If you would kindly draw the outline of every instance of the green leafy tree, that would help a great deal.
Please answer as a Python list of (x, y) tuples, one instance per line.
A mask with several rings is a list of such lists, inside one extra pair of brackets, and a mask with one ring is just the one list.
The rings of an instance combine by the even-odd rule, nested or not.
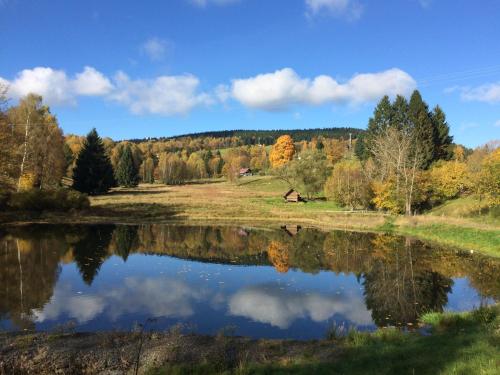
[(73, 173), (73, 189), (92, 195), (105, 193), (115, 185), (113, 170), (109, 157), (106, 152), (103, 143), (96, 130), (94, 128), (87, 136), (82, 149), (79, 154), (76, 163)]
[(121, 156), (116, 169), (115, 176), (118, 185), (126, 187), (132, 187), (137, 186), (139, 179), (138, 171), (135, 165), (132, 156), (131, 148), (127, 145), (124, 149)]

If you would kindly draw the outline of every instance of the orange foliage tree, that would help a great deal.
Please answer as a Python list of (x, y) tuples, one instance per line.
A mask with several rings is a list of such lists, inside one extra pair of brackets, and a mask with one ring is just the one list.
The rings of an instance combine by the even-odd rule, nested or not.
[(286, 273), (289, 269), (289, 255), (287, 246), (284, 243), (276, 241), (271, 241), (268, 248), (267, 252), (269, 260), (274, 266), (277, 271), (281, 273)]
[(293, 140), (289, 135), (283, 135), (278, 138), (276, 142), (273, 146), (270, 153), (270, 163), (273, 168), (280, 167), (286, 164), (293, 159), (293, 157), (295, 154), (295, 148)]

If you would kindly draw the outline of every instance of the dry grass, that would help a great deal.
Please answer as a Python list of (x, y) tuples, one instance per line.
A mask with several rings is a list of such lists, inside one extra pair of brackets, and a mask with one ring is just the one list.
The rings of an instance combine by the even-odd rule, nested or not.
[(342, 211), (332, 202), (316, 201), (295, 204), (284, 202), (281, 196), (287, 189), (282, 182), (271, 177), (251, 177), (240, 180), (238, 184), (232, 184), (221, 180), (209, 181), (202, 183), (174, 186), (158, 185), (142, 185), (134, 189), (116, 189), (107, 195), (92, 197), (91, 204), (102, 219), (108, 218), (113, 221), (121, 221), (134, 222), (147, 220), (162, 221), (174, 221), (178, 220), (201, 221), (240, 222), (260, 224), (271, 223), (289, 223), (311, 225), (326, 228), (360, 229), (365, 230), (374, 229), (385, 222), (384, 214)]

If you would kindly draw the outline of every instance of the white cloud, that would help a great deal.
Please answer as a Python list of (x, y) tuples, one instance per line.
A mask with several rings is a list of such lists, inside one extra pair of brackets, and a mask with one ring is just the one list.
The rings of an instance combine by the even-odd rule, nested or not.
[(307, 11), (307, 16), (313, 16), (325, 13), (330, 15), (339, 16), (344, 16), (351, 20), (355, 20), (361, 17), (363, 11), (363, 7), (358, 1), (354, 0), (305, 0)]
[(241, 0), (189, 0), (189, 2), (201, 8), (210, 5), (226, 5), (238, 2)]
[(114, 80), (116, 87), (115, 91), (109, 96), (110, 99), (126, 106), (135, 114), (156, 114), (167, 115), (186, 114), (198, 105), (210, 105), (214, 100), (207, 93), (198, 93), (199, 79), (192, 75), (166, 76), (160, 76), (151, 80), (142, 80), (144, 79), (131, 80), (124, 72), (118, 72)]
[(494, 124), (495, 127), (500, 127), (500, 120), (497, 120)]
[(296, 320), (302, 318), (309, 318), (316, 322), (323, 322), (337, 314), (341, 315), (346, 320), (359, 325), (365, 325), (372, 324), (371, 314), (366, 308), (363, 297), (328, 296), (317, 293), (291, 292), (280, 289), (280, 285), (267, 284), (256, 286), (250, 286), (239, 291), (229, 299), (229, 310), (231, 314), (246, 317), (258, 322), (270, 324), (283, 329), (287, 328)]
[(71, 85), (64, 71), (60, 70), (55, 70), (48, 67), (37, 67), (33, 69), (26, 69), (17, 74), (16, 78), (12, 81), (8, 83), (9, 87), (8, 94), (16, 98), (24, 96), (30, 93), (35, 93), (43, 96), (46, 102), (50, 104), (74, 104), (74, 94), (71, 89)]
[(113, 88), (113, 86), (108, 78), (103, 75), (103, 74), (92, 67), (85, 66), (83, 72), (77, 74), (73, 82), (74, 91), (76, 95), (96, 96), (108, 94)]
[(466, 87), (461, 87), (461, 96), (463, 100), (470, 101), (477, 101), (491, 103), (500, 103), (500, 82), (495, 83), (485, 84), (474, 88)]
[(416, 82), (408, 73), (396, 68), (377, 73), (357, 74), (345, 83), (340, 83), (328, 75), (321, 75), (311, 79), (299, 77), (292, 68), (284, 68), (273, 73), (261, 74), (250, 78), (233, 80), (231, 92), (233, 97), (244, 105), (253, 108), (268, 110), (283, 110), (294, 104), (301, 104), (318, 105), (326, 103), (336, 103), (345, 102), (356, 104), (374, 101), (385, 95), (394, 96), (398, 94), (407, 95), (416, 87)]
[(141, 50), (153, 61), (158, 61), (163, 59), (169, 47), (169, 43), (165, 40), (157, 38), (150, 38), (141, 46)]
[(112, 89), (111, 82), (102, 73), (91, 67), (86, 66), (82, 72), (75, 75), (73, 79), (68, 78), (65, 72), (61, 70), (56, 70), (49, 67), (36, 67), (32, 69), (26, 69), (22, 71), (11, 81), (9, 81), (0, 77), (0, 82), (9, 86), (8, 95), (15, 98), (19, 98), (31, 93), (35, 93), (42, 96), (45, 102), (51, 105), (72, 105), (76, 103), (76, 98), (78, 95), (93, 96), (98, 96), (108, 94)]
[[(100, 96), (128, 107), (132, 113), (139, 114), (146, 113), (164, 115), (173, 115), (189, 113), (195, 106), (212, 104), (214, 100), (211, 95), (199, 92), (198, 88), (200, 83), (198, 78), (190, 74), (175, 76), (160, 76), (149, 80), (141, 79), (132, 80), (124, 72), (118, 72), (112, 80), (107, 77), (92, 67), (86, 66), (82, 72), (76, 74), (73, 78), (69, 78), (65, 72), (47, 67), (39, 67), (23, 70), (13, 80), (9, 81), (0, 76), (0, 84), (8, 85), (8, 96), (18, 99), (30, 93), (40, 94), (48, 105), (75, 105), (79, 96)], [(223, 94), (219, 93), (216, 97)]]

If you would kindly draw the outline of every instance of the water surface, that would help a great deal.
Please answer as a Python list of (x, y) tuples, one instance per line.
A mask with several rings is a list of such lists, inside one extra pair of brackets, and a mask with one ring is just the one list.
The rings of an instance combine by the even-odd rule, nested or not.
[(76, 226), (35, 225), (3, 229), (0, 233), (0, 330), (52, 330), (70, 326), (77, 331), (128, 330), (153, 318), (149, 328), (163, 330), (180, 323), (186, 329), (201, 333), (215, 334), (223, 329), (238, 335), (272, 338), (321, 338), (332, 324), (369, 331), (381, 326), (414, 327), (422, 313), (429, 311), (462, 311), (497, 301), (500, 295), (500, 261), (428, 245), (412, 239), (389, 235), (337, 231), (323, 232), (313, 229), (292, 227), (263, 230), (235, 227), (160, 225), (121, 226), (107, 225), (84, 225)]

